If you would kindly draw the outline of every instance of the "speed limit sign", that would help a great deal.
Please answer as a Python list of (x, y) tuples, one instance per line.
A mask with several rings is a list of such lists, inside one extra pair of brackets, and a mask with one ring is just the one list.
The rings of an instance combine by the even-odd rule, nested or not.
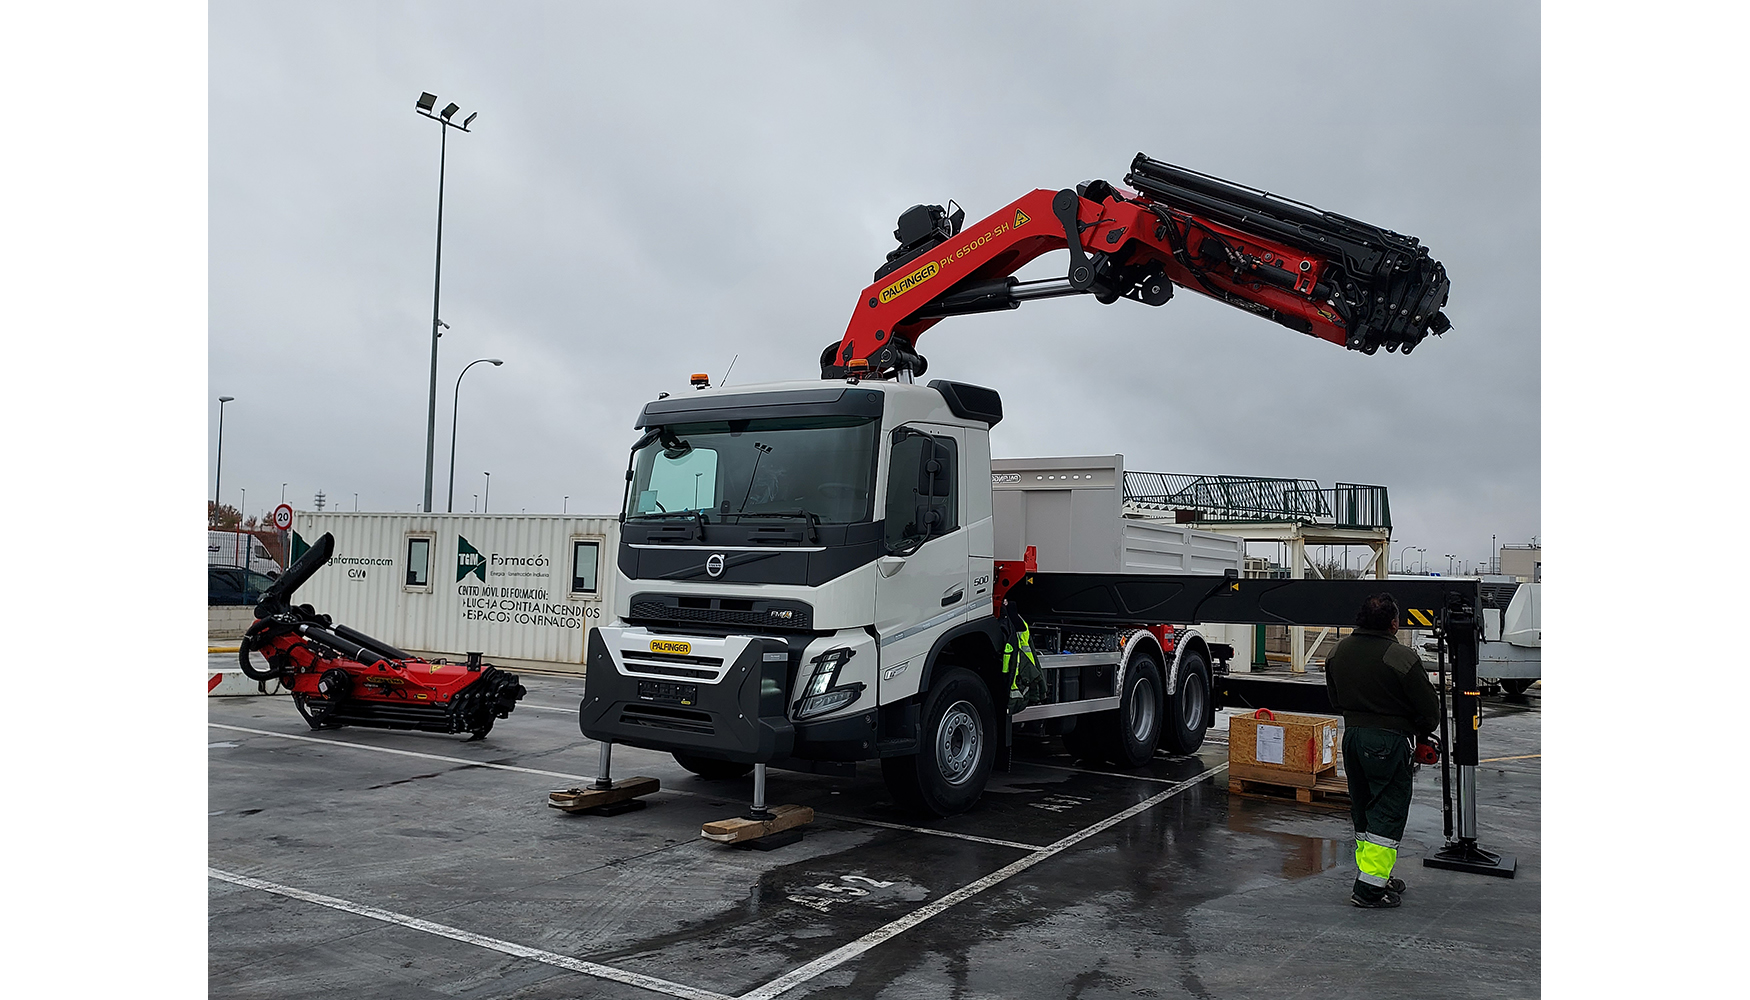
[(290, 530), (293, 519), (293, 510), (290, 505), (282, 503), (276, 507), (273, 513), (273, 521), (276, 528), (282, 531)]

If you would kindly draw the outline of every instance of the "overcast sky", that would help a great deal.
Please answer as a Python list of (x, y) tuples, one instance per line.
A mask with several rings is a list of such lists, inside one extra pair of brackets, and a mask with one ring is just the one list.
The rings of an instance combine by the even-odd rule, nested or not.
[[(1491, 546), (1540, 535), (1539, 13), (1535, 4), (1139, 4), (839, 5), (318, 3), (266, 5), (214, 2), (210, 22), (210, 396), (226, 395), (223, 500), (261, 515), (281, 498), (307, 510), (317, 489), (344, 508), (411, 511), (421, 501), (440, 130), (412, 107), (422, 89), (479, 114), (471, 133), (450, 135), (446, 188), (435, 506), (445, 508), (452, 392), (463, 364), (490, 356), (462, 384), (455, 507), (470, 510), (489, 470), (493, 511), (614, 511), (638, 407), (700, 370), (719, 377), (738, 354), (730, 382), (817, 378), (820, 348), (839, 338), (905, 207), (957, 199), (973, 223), (1028, 191), (1102, 177), (1118, 183), (1138, 151), (1419, 237), (1451, 273), (1450, 332), (1407, 356), (1349, 352), (1187, 292), (1160, 308), (1077, 297), (942, 322), (919, 341), (931, 374), (998, 388), (1007, 414), (992, 440), (997, 456), (1123, 453), (1127, 469), (1386, 484), (1398, 545), (1484, 562)], [(1022, 277), (1061, 274), (1061, 251), (1033, 263)]]

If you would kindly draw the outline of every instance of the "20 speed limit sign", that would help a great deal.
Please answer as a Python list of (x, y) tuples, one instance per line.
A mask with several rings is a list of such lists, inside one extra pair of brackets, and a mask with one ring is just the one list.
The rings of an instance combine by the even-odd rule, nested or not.
[(293, 510), (290, 505), (282, 503), (276, 507), (273, 513), (273, 521), (276, 528), (282, 531), (290, 530), (293, 519)]

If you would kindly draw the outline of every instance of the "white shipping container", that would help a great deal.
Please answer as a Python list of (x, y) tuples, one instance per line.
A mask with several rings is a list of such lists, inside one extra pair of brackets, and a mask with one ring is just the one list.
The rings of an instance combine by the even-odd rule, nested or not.
[(616, 516), (586, 516), (296, 512), (293, 519), (294, 547), (312, 544), (326, 532), (335, 536), (332, 560), (300, 588), (293, 598), (342, 623), (412, 653), (458, 660), (470, 652), (482, 652), (489, 663), (582, 672), (587, 631), (611, 615), (619, 525)]

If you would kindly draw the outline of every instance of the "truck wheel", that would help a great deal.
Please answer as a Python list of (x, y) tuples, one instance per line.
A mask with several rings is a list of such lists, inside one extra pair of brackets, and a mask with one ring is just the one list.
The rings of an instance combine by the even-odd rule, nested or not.
[(753, 764), (740, 763), (676, 752), (673, 755), (677, 763), (689, 772), (709, 780), (731, 779), (743, 776), (752, 770)]
[(1506, 694), (1511, 697), (1523, 696), (1535, 680), (1530, 678), (1503, 678), (1499, 683)]
[(882, 759), (883, 776), (898, 805), (940, 816), (954, 815), (973, 806), (984, 789), (995, 758), (996, 716), (989, 689), (979, 677), (964, 668), (950, 668), (933, 683), (923, 702), (917, 754)]
[(1112, 713), (1100, 713), (1105, 717), (1095, 731), (1103, 746), (1105, 758), (1120, 767), (1137, 768), (1151, 760), (1161, 741), (1162, 729), (1162, 683), (1159, 667), (1151, 656), (1139, 651), (1131, 660), (1127, 670), (1119, 709)]
[(1179, 683), (1168, 707), (1164, 738), (1167, 749), (1172, 753), (1186, 755), (1196, 752), (1201, 746), (1205, 737), (1210, 700), (1209, 669), (1203, 657), (1195, 651), (1180, 652)]

